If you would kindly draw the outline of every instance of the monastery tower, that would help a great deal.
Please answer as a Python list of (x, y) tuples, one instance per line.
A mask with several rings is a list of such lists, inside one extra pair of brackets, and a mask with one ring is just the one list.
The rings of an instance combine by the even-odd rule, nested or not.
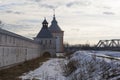
[(63, 41), (64, 31), (62, 31), (58, 24), (58, 22), (56, 20), (55, 13), (53, 16), (53, 19), (49, 28), (49, 29), (53, 36), (56, 40), (56, 53), (63, 53), (64, 52)]

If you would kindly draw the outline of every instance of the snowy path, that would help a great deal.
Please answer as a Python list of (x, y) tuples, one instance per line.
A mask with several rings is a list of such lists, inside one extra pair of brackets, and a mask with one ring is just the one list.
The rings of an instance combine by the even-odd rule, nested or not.
[[(76, 51), (75, 53), (70, 56), (70, 60), (69, 58), (68, 61), (64, 59), (56, 58), (52, 58), (49, 60), (43, 63), (44, 64), (35, 70), (25, 74), (22, 77), (21, 75), (22, 80), (72, 80), (72, 77), (73, 79), (75, 74), (78, 74), (76, 75), (80, 74), (79, 75), (78, 78), (77, 80), (80, 80), (81, 77), (80, 77), (79, 77), (83, 72), (84, 77), (83, 75), (82, 77), (85, 78), (84, 80), (89, 80), (89, 76), (92, 76), (92, 79), (90, 80), (103, 80), (103, 79), (106, 80), (103, 76), (102, 77), (103, 72), (107, 71), (103, 68), (105, 67), (109, 69), (108, 71), (110, 76), (108, 77), (113, 76), (107, 80), (110, 80), (119, 80), (120, 76), (120, 62), (119, 60), (120, 56), (120, 52), (108, 51)], [(62, 65), (67, 63), (72, 62), (72, 61), (76, 61), (71, 65), (75, 65), (73, 66), (76, 67), (75, 71), (69, 75), (68, 74), (67, 78), (62, 75), (62, 68), (61, 70)], [(91, 69), (94, 69), (94, 71), (90, 72), (88, 72), (92, 70)], [(87, 75), (86, 73), (84, 74), (84, 72), (87, 72)], [(95, 66), (93, 67), (91, 68), (91, 66)], [(69, 66), (66, 67), (69, 68)], [(115, 59), (110, 59), (113, 58)], [(110, 70), (109, 68), (110, 66)], [(101, 72), (102, 74), (100, 74)], [(69, 74), (69, 71), (68, 72)]]
[(55, 58), (57, 59), (51, 59), (46, 62), (44, 62), (42, 66), (33, 71), (30, 71), (29, 73), (22, 76), (21, 75), (22, 80), (27, 80), (25, 79), (33, 80), (31, 79), (45, 80), (66, 80), (66, 78), (62, 75), (62, 71), (60, 65), (60, 63), (66, 61), (63, 59), (59, 59)]

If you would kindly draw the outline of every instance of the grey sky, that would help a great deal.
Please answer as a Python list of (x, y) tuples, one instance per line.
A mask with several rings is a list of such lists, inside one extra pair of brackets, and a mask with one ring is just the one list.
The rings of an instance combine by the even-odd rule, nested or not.
[(0, 0), (0, 20), (2, 20), (5, 25), (3, 28), (14, 32), (30, 38), (35, 37), (41, 28), (42, 27), (41, 24), (44, 18), (45, 17), (46, 17), (50, 26), (53, 15), (53, 10), (55, 7), (56, 11), (56, 15), (59, 25), (65, 32), (65, 42), (69, 42), (71, 44), (83, 43), (87, 43), (89, 42), (92, 44), (96, 44), (97, 41), (101, 39), (105, 39), (120, 38), (120, 14), (120, 0)]

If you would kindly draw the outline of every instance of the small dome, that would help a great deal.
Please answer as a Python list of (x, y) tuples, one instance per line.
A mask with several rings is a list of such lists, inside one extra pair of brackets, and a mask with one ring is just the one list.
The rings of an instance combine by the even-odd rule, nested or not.
[(48, 24), (47, 19), (46, 21), (46, 17), (42, 23), (43, 24)]

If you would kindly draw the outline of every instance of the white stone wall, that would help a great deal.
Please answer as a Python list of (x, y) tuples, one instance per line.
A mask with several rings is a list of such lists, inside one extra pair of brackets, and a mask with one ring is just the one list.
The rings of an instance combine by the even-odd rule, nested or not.
[[(13, 35), (9, 34), (7, 34), (0, 32), (0, 69), (4, 68), (4, 67), (13, 65), (19, 63), (24, 62), (24, 61), (33, 59), (38, 57), (42, 55), (41, 53), (41, 49), (39, 44), (37, 44), (31, 40), (15, 34)], [(16, 35), (17, 36), (13, 36), (15, 35)]]
[(52, 33), (53, 35), (56, 39), (56, 52), (59, 53), (64, 52), (63, 43), (63, 38), (64, 34), (61, 30), (61, 32), (54, 32)]
[(56, 42), (55, 38), (35, 38), (35, 41), (39, 43), (41, 46), (41, 48), (42, 52), (41, 50), (42, 56), (45, 52), (49, 52), (50, 53), (52, 57), (56, 56)]
[(61, 50), (60, 47), (60, 37), (58, 36), (56, 36), (56, 52), (59, 52)]

